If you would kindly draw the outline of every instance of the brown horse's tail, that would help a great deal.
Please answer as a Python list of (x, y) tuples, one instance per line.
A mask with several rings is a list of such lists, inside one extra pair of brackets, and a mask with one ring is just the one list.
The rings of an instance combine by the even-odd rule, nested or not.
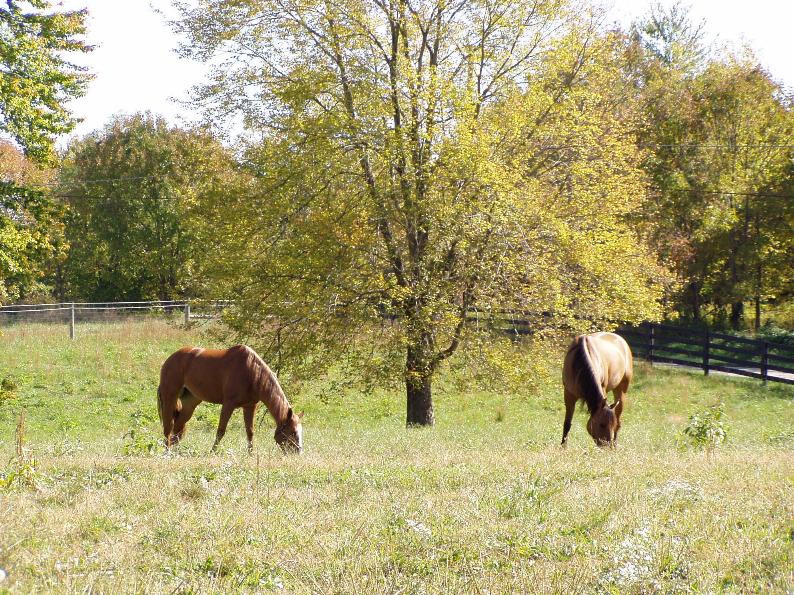
[(576, 351), (576, 360), (579, 371), (578, 379), (583, 397), (591, 414), (595, 413), (602, 405), (605, 399), (601, 385), (596, 376), (591, 355), (592, 349), (591, 338), (585, 335), (579, 339)]

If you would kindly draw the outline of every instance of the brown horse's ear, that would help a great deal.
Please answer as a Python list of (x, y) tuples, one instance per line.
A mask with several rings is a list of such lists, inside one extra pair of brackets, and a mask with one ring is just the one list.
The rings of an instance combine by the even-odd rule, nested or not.
[(294, 415), (293, 410), (291, 407), (288, 409), (287, 418), (288, 419), (292, 419)]
[(301, 411), (298, 415), (297, 417), (302, 420), (304, 416), (305, 412), (303, 411)]

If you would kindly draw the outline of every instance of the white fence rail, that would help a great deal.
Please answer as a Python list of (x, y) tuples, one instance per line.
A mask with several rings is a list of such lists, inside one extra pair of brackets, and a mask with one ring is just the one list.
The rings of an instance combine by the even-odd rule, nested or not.
[(158, 300), (154, 301), (96, 302), (66, 302), (39, 304), (14, 304), (0, 307), (0, 324), (18, 321), (43, 321), (64, 320), (68, 325), (70, 338), (75, 339), (76, 319), (95, 320), (95, 315), (101, 312), (125, 314), (140, 313), (145, 311), (156, 312), (181, 312), (186, 326), (194, 319), (210, 319), (218, 317), (220, 312), (228, 302), (193, 302), (202, 306), (202, 313), (191, 312), (191, 302), (187, 300)]

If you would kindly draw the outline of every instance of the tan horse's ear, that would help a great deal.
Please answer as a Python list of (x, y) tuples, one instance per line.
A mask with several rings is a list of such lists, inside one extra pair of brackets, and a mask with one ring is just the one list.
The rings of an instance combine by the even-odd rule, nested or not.
[(302, 411), (298, 414), (298, 418), (302, 420), (304, 416), (305, 413), (306, 412)]

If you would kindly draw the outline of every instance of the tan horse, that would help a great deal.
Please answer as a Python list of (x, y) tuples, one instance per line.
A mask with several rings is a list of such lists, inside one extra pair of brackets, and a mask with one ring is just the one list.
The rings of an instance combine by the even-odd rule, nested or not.
[[(563, 368), (563, 381), (566, 412), (564, 421), (562, 445), (565, 445), (577, 401), (582, 400), (586, 403), (590, 414), (587, 430), (599, 446), (615, 445), (621, 425), (620, 418), (624, 403), (624, 398), (633, 377), (633, 360), (630, 348), (623, 338), (613, 333), (599, 332), (594, 334), (578, 336), (570, 346), (565, 357)], [(615, 401), (611, 407), (607, 403), (606, 394), (609, 390), (613, 391)]]
[(167, 447), (177, 443), (184, 437), (186, 425), (197, 405), (203, 401), (222, 405), (215, 441), (211, 450), (215, 451), (226, 430), (229, 419), (234, 409), (241, 407), (243, 412), (249, 452), (253, 450), (253, 430), (255, 413), (259, 402), (264, 402), (277, 425), (274, 438), (283, 451), (301, 452), (303, 445), (302, 421), (303, 413), (295, 415), (275, 375), (260, 357), (250, 347), (239, 345), (226, 350), (215, 350), (192, 347), (184, 347), (168, 357), (161, 369), (158, 393), (158, 411), (162, 422)]

